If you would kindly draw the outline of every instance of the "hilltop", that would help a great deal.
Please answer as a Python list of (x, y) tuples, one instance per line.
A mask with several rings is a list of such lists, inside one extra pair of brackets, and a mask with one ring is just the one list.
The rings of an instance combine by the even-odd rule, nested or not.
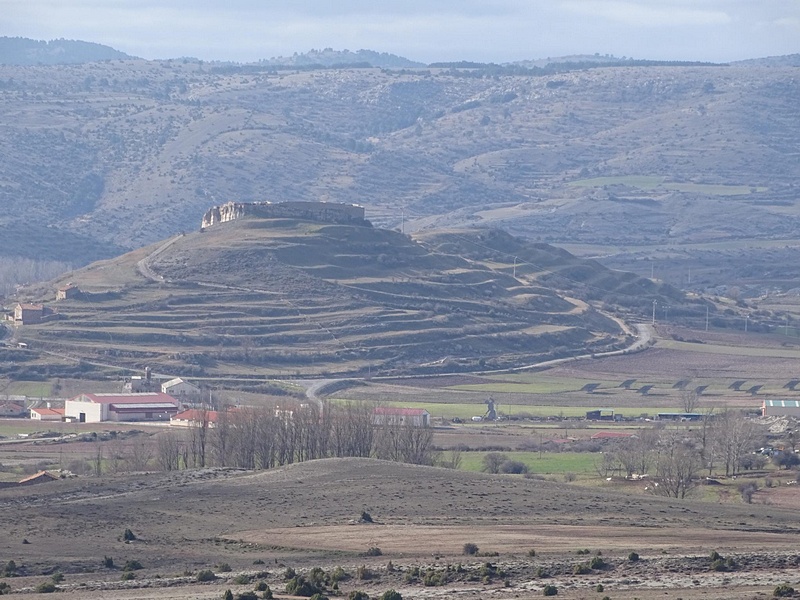
[[(363, 204), (375, 225), (395, 227), (404, 219), (406, 230), (484, 225), (500, 227), (532, 240), (563, 245), (574, 252), (598, 257), (615, 267), (649, 276), (654, 264), (661, 279), (685, 285), (689, 266), (694, 288), (791, 281), (794, 274), (783, 271), (782, 240), (791, 245), (800, 217), (796, 193), (800, 132), (796, 67), (650, 65), (563, 63), (557, 70), (536, 70), (518, 65), (412, 69), (346, 68), (279, 70), (270, 65), (234, 65), (185, 59), (162, 61), (132, 60), (38, 67), (0, 66), (0, 152), (9, 159), (0, 164), (0, 201), (6, 209), (0, 220), (0, 254), (22, 256), (5, 234), (13, 230), (34, 241), (32, 224), (91, 237), (113, 247), (133, 249), (194, 227), (208, 206), (232, 201), (323, 200)], [(79, 245), (65, 244), (61, 260), (79, 265), (94, 259)], [(747, 250), (747, 261), (731, 261), (740, 249)], [(34, 243), (26, 242), (28, 255), (37, 251)]]
[(13, 65), (45, 65), (78, 64), (116, 59), (132, 59), (130, 55), (105, 45), (85, 41), (60, 39), (47, 41), (18, 37), (0, 37), (0, 64)]
[(578, 353), (607, 351), (624, 347), (629, 339), (616, 320), (589, 305), (590, 300), (618, 311), (641, 312), (654, 297), (691, 307), (674, 288), (610, 270), (545, 244), (533, 244), (501, 232), (470, 230), (431, 232), (412, 238), (395, 231), (364, 226), (285, 219), (242, 218), (197, 231), (70, 273), (50, 286), (29, 289), (24, 295), (33, 300), (51, 300), (54, 287), (71, 281), (84, 292), (80, 298), (56, 303), (60, 318), (40, 325), (26, 325), (16, 334), (33, 348), (88, 361), (136, 369), (149, 365), (182, 374), (239, 377), (301, 373), (378, 374), (505, 368)]

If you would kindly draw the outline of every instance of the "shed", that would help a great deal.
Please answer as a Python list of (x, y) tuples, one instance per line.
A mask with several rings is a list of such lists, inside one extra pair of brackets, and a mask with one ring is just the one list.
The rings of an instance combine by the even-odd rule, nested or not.
[(60, 479), (60, 477), (47, 471), (40, 471), (35, 474), (25, 478), (19, 481), (17, 485), (22, 486), (33, 485), (41, 483), (45, 483), (54, 481)]
[(430, 414), (426, 409), (390, 407), (376, 407), (373, 412), (373, 423), (377, 425), (407, 425), (405, 424), (422, 427), (426, 427), (430, 425)]
[(615, 420), (615, 414), (613, 409), (596, 409), (598, 410), (586, 411), (586, 419), (594, 421), (611, 421)]
[(785, 416), (800, 417), (800, 400), (772, 399), (765, 399), (762, 403), (762, 416)]

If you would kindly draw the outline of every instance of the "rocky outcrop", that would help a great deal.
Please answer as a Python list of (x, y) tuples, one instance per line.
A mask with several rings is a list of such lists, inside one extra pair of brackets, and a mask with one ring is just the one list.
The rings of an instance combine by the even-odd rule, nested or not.
[(333, 223), (367, 225), (364, 208), (360, 205), (322, 202), (294, 202), (272, 203), (268, 202), (254, 203), (229, 202), (220, 206), (215, 206), (208, 210), (203, 217), (201, 225), (204, 228), (220, 223), (248, 217), (263, 218), (290, 218)]

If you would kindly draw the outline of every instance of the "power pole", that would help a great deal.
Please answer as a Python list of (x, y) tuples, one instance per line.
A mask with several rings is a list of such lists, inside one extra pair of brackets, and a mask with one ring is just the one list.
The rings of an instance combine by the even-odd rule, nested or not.
[(654, 299), (653, 301), (652, 320), (652, 325), (655, 325), (655, 316), (656, 310), (657, 300)]

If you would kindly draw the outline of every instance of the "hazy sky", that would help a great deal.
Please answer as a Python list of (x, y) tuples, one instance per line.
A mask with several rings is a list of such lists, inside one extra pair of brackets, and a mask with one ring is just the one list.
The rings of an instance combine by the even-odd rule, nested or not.
[(393, 53), (424, 62), (446, 60), (507, 61), (596, 52), (637, 58), (724, 61), (800, 52), (800, 0), (0, 0), (0, 35), (46, 39), (63, 38), (99, 42), (147, 59), (192, 56), (207, 60), (250, 61), (329, 47), (354, 50), (365, 48)]

